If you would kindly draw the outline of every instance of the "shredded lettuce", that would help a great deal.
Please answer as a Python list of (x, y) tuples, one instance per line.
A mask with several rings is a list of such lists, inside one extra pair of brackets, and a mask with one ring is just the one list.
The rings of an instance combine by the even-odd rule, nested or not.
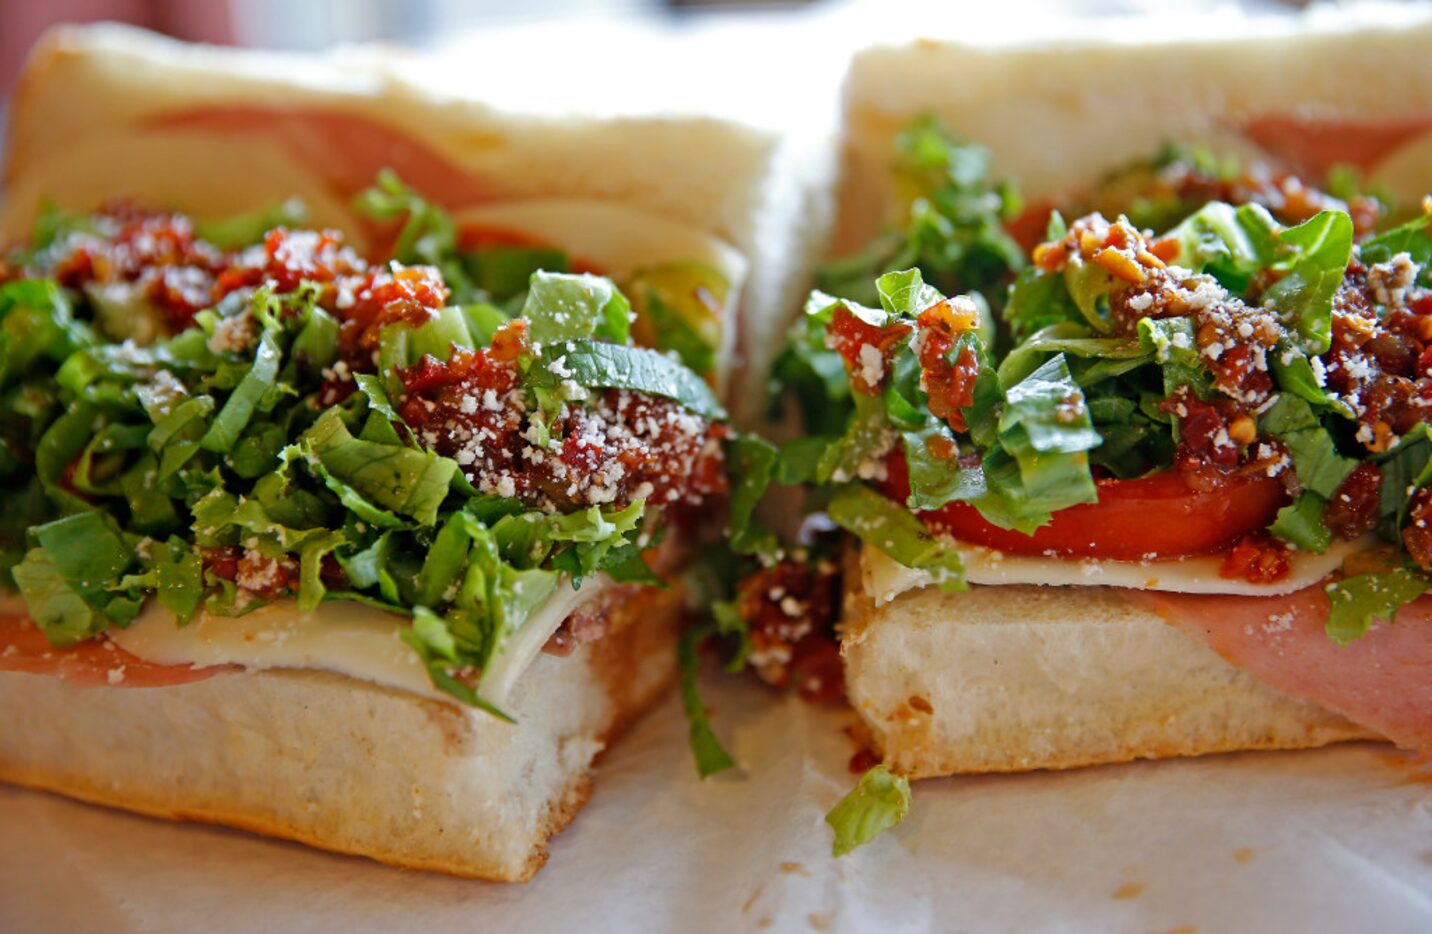
[(1341, 211), (1323, 211), (1302, 224), (1282, 231), (1278, 236), (1279, 248), (1292, 254), (1275, 267), (1287, 273), (1264, 293), (1264, 300), (1274, 305), (1287, 326), (1301, 338), (1304, 347), (1309, 353), (1320, 354), (1330, 347), (1333, 298), (1343, 281), (1353, 248), (1354, 230), (1350, 215)]
[(1328, 636), (1341, 645), (1345, 645), (1366, 634), (1376, 620), (1391, 622), (1400, 608), (1424, 594), (1432, 585), (1426, 576), (1413, 570), (1399, 568), (1390, 571), (1369, 573), (1343, 579), (1326, 587), (1332, 609), (1324, 627)]
[(1292, 503), (1280, 509), (1273, 524), (1269, 526), (1269, 532), (1303, 551), (1318, 553), (1325, 552), (1331, 543), (1332, 534), (1322, 520), (1328, 501), (1315, 492), (1307, 491), (1302, 494)]
[(866, 771), (861, 777), (855, 788), (831, 809), (825, 819), (834, 832), (833, 856), (840, 857), (869, 842), (881, 833), (899, 824), (908, 814), (912, 797), (908, 779), (892, 772), (882, 763)]
[(1384, 232), (1366, 241), (1359, 246), (1359, 257), (1365, 265), (1372, 265), (1386, 262), (1399, 253), (1408, 253), (1412, 261), (1425, 269), (1432, 261), (1432, 233), (1429, 229), (1429, 218), (1424, 215)]
[(1222, 202), (1210, 202), (1185, 219), (1167, 235), (1180, 244), (1176, 260), (1180, 266), (1213, 275), (1223, 287), (1236, 294), (1242, 294), (1257, 273), (1271, 264), (1275, 256), (1279, 226), (1265, 208), (1255, 204), (1235, 206)]
[(31, 529), (35, 546), (12, 572), (35, 622), (55, 645), (67, 646), (99, 633), (111, 623), (126, 624), (138, 614), (139, 600), (135, 594), (118, 590), (118, 582), (135, 557), (132, 546), (114, 524), (99, 512), (85, 511)]
[(904, 506), (861, 484), (847, 484), (836, 489), (827, 507), (827, 513), (832, 521), (861, 539), (867, 546), (876, 548), (905, 566), (930, 572), (942, 590), (953, 592), (965, 589), (963, 563), (956, 549), (938, 539)]
[(1024, 266), (1024, 255), (1003, 224), (1018, 213), (1022, 203), (1011, 185), (989, 181), (989, 153), (981, 147), (959, 139), (933, 117), (923, 117), (902, 132), (896, 139), (895, 181), (908, 207), (898, 228), (882, 234), (865, 250), (822, 267), (817, 273), (817, 286), (830, 293), (873, 306), (878, 296), (871, 283), (883, 272), (918, 267), (930, 282), (947, 294), (972, 291), (994, 294), (994, 287)]
[[(340, 322), (317, 304), (321, 290), (308, 284), (281, 295), (263, 287), (199, 312), (192, 327), (142, 347), (96, 326), (94, 303), (41, 277), (0, 284), (0, 389), (8, 398), (0, 427), (0, 574), (19, 589), (38, 625), (55, 645), (68, 645), (134, 620), (145, 599), (156, 599), (182, 625), (201, 612), (237, 615), (273, 599), (262, 587), (242, 586), (244, 573), (273, 583), (307, 612), (327, 600), (354, 600), (412, 618), (404, 637), (423, 658), (434, 684), (461, 701), (506, 717), (484, 697), (476, 674), (498, 660), (549, 595), (594, 576), (663, 586), (641, 556), (665, 531), (643, 500), (552, 515), (474, 489), (455, 461), (436, 453), (403, 418), (401, 369), (426, 354), (447, 358), (455, 348), (483, 347), (510, 312), (480, 300), (442, 308), (426, 322), (389, 324), (379, 337), (378, 373), (352, 373), (339, 363)], [(723, 413), (703, 379), (665, 355), (629, 348), (631, 306), (610, 280), (523, 268), (516, 309), (530, 312), (529, 334), (566, 356), (567, 380), (582, 388), (619, 387), (662, 394), (709, 418)], [(394, 254), (403, 262), (434, 262), (458, 277), (449, 284), (474, 297), (525, 264), (553, 258), (544, 254), (474, 257), (458, 248), (451, 218), (387, 174), (362, 200), (367, 216), (401, 224)], [(551, 358), (530, 354), (519, 362), (532, 389), (553, 390)], [(774, 471), (774, 455), (744, 440), (754, 483)], [(251, 242), (264, 218), (239, 218), (217, 235)], [(335, 406), (321, 400), (346, 375), (356, 390)], [(220, 327), (250, 336), (246, 340), (215, 342)], [(754, 521), (746, 532), (760, 545)]]
[(633, 315), (630, 304), (610, 279), (586, 274), (577, 275), (537, 272), (532, 274), (522, 315), (529, 323), (529, 337), (535, 343), (545, 345), (593, 338), (625, 345), (628, 339)]
[(555, 394), (559, 392), (570, 393), (569, 384), (580, 390), (598, 388), (628, 389), (665, 397), (704, 417), (715, 419), (725, 418), (725, 413), (708, 383), (680, 363), (657, 351), (589, 340), (569, 340), (545, 346), (526, 374), (527, 385)]
[(1260, 433), (1282, 440), (1287, 448), (1299, 481), (1303, 487), (1329, 501), (1342, 482), (1358, 465), (1358, 461), (1340, 454), (1329, 432), (1323, 427), (1307, 402), (1298, 396), (1284, 394), (1259, 418)]
[(775, 536), (761, 525), (754, 515), (757, 506), (773, 478), (780, 452), (768, 442), (754, 435), (744, 435), (733, 441), (728, 450), (728, 469), (731, 479), (731, 489), (728, 524), (730, 547), (739, 554), (771, 553), (778, 548)]
[(700, 644), (715, 631), (714, 624), (688, 630), (679, 644), (679, 664), (681, 672), (681, 691), (683, 707), (689, 723), (689, 740), (699, 775), (706, 778), (734, 767), (735, 762), (716, 736), (699, 692)]

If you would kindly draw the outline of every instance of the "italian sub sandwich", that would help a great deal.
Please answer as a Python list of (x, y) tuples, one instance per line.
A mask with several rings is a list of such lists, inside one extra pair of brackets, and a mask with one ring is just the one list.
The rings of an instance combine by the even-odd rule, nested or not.
[[(1432, 310), (1428, 190), (1432, 185), (1432, 83), (1419, 63), (1432, 35), (1425, 25), (1219, 43), (1103, 44), (994, 52), (932, 43), (859, 55), (846, 82), (846, 151), (835, 259), (825, 268), (775, 377), (803, 410), (807, 436), (770, 455), (766, 477), (815, 484), (811, 505), (851, 537), (840, 599), (831, 598), (836, 562), (767, 561), (740, 584), (730, 612), (745, 626), (746, 659), (771, 680), (828, 677), (829, 633), (838, 639), (844, 688), (880, 766), (832, 816), (840, 849), (904, 814), (908, 778), (1073, 766), (1252, 749), (1292, 749), (1376, 737), (1425, 754), (1432, 746), (1432, 553), (1428, 549)], [(835, 629), (822, 628), (821, 609), (843, 607)]]
[(673, 682), (686, 594), (680, 576), (727, 487), (722, 390), (747, 292), (769, 140), (741, 128), (706, 120), (561, 121), (511, 117), (405, 80), (401, 61), (360, 54), (308, 60), (187, 46), (108, 26), (51, 32), (34, 51), (13, 103), (6, 164), (0, 289), (5, 493), (0, 565), (10, 596), (0, 617), (0, 779), (156, 816), (223, 823), (404, 866), (499, 880), (529, 879), (589, 792), (594, 757)]

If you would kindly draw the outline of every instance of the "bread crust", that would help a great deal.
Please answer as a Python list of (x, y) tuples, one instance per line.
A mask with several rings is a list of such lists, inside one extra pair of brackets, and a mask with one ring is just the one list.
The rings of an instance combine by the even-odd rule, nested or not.
[[(131, 27), (104, 24), (52, 28), (34, 47), (12, 97), (5, 179), (9, 187), (39, 164), (82, 141), (107, 139), (139, 127), (152, 131), (165, 117), (211, 108), (272, 108), (278, 112), (325, 112), (366, 119), (441, 157), (466, 176), (459, 191), (428, 191), (424, 194), (452, 208), (476, 195), (479, 201), (533, 198), (589, 198), (616, 201), (707, 231), (754, 257), (756, 228), (775, 141), (770, 135), (727, 121), (703, 117), (631, 117), (535, 116), (506, 112), (471, 93), (457, 94), (424, 71), (421, 59), (390, 48), (346, 48), (319, 55), (272, 53), (183, 43)], [(254, 179), (229, 177), (214, 183), (252, 185)], [(214, 128), (206, 132), (240, 138), (232, 129)], [(195, 212), (202, 208), (174, 204), (173, 208)], [(389, 155), (402, 158), (402, 145)]]
[(894, 770), (913, 778), (969, 773), (1030, 771), (1248, 750), (1311, 748), (1345, 740), (1379, 737), (1314, 703), (1288, 696), (1240, 670), (1153, 614), (1124, 602), (1113, 587), (971, 586), (967, 593), (945, 594), (932, 587), (909, 592), (878, 608), (863, 591), (858, 571), (847, 565), (843, 648), (848, 698), (860, 717), (865, 739)]
[(562, 658), (543, 655), (519, 683), (509, 704), (519, 722), (515, 727), (477, 711), (324, 672), (283, 670), (227, 673), (199, 682), (165, 688), (75, 687), (57, 677), (0, 672), (0, 703), (8, 712), (0, 732), (0, 780), (158, 818), (220, 824), (399, 866), (495, 881), (526, 881), (546, 863), (548, 839), (569, 823), (591, 793), (593, 759), (656, 702), (675, 680), (675, 643), (683, 611), (681, 591), (649, 588), (615, 609), (613, 633)]
[(1047, 43), (1000, 49), (932, 41), (869, 49), (855, 57), (844, 84), (842, 160), (833, 251), (838, 256), (860, 249), (897, 208), (889, 175), (892, 137), (919, 114), (935, 113), (957, 133), (990, 149), (994, 177), (1012, 179), (1032, 203), (1082, 190), (1112, 168), (1153, 155), (1167, 142), (1203, 143), (1222, 153), (1270, 160), (1257, 135), (1246, 132), (1250, 121), (1272, 116), (1314, 121), (1348, 120), (1363, 124), (1411, 122), (1407, 136), (1366, 176), (1408, 208), (1419, 204), (1432, 168), (1432, 76), (1423, 63), (1432, 39), (1432, 17), (1410, 10), (1399, 25), (1358, 22), (1352, 17), (1339, 28), (1321, 28), (1293, 19), (1277, 33), (1234, 39), (1184, 39), (1174, 34), (1134, 44), (1119, 38)]

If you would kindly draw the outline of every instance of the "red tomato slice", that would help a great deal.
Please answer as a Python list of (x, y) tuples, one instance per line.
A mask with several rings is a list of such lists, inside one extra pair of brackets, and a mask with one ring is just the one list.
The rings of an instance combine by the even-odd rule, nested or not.
[[(1227, 484), (1209, 491), (1191, 490), (1176, 472), (1169, 470), (1134, 480), (1096, 479), (1099, 502), (1072, 506), (1055, 513), (1051, 522), (1029, 535), (991, 525), (968, 503), (953, 503), (919, 515), (927, 526), (961, 540), (1016, 555), (1045, 555), (1130, 560), (1187, 556), (1222, 552), (1246, 535), (1266, 528), (1288, 496), (1279, 480), (1261, 475), (1231, 479)], [(908, 494), (908, 475), (903, 457), (891, 457), (883, 492), (902, 501)]]

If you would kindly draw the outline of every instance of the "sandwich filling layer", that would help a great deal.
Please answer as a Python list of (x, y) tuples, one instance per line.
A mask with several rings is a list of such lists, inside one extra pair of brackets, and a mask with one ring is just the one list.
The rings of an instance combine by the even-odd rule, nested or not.
[[(9, 508), (0, 532), (6, 577), (57, 654), (94, 644), (159, 667), (316, 668), (482, 708), (498, 715), (514, 684), (544, 647), (560, 655), (610, 628), (609, 602), (663, 582), (687, 560), (691, 532), (726, 491), (724, 414), (711, 387), (721, 369), (721, 309), (732, 287), (724, 272), (670, 252), (700, 245), (665, 229), (668, 253), (625, 274), (632, 301), (610, 279), (572, 269), (589, 263), (513, 228), (522, 212), (487, 213), (463, 227), (388, 173), (355, 203), (391, 259), (368, 261), (333, 231), (297, 229), (292, 205), (206, 224), (121, 203), (92, 215), (45, 215), (33, 241), (0, 264), (0, 312), (10, 344), (0, 388), (19, 402), (4, 423)], [(622, 212), (588, 205), (587, 217), (615, 221)], [(643, 244), (624, 215), (628, 256)], [(723, 268), (741, 275), (740, 262), (720, 253)]]

